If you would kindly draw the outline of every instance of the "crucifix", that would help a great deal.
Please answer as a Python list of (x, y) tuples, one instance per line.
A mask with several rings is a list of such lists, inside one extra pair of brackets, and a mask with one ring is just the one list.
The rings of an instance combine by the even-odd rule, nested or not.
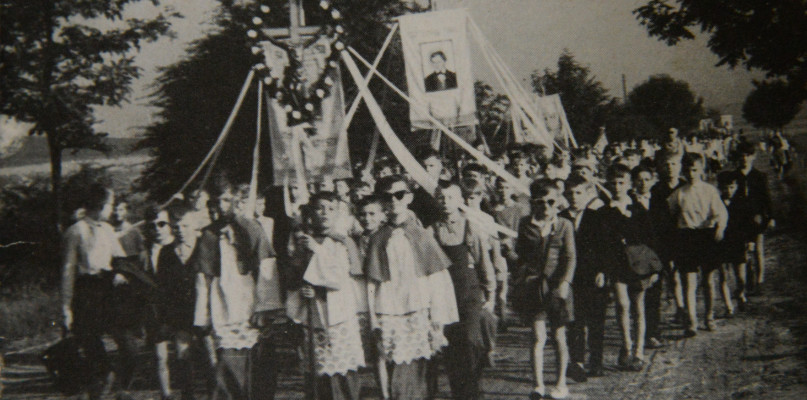
[(303, 9), (303, 0), (288, 0), (290, 24), (288, 28), (284, 27), (268, 28), (262, 29), (265, 35), (281, 42), (287, 43), (289, 47), (294, 49), (298, 56), (300, 56), (305, 45), (304, 41), (309, 38), (315, 36), (319, 31), (321, 27), (317, 26), (306, 26), (305, 21), (305, 15)]

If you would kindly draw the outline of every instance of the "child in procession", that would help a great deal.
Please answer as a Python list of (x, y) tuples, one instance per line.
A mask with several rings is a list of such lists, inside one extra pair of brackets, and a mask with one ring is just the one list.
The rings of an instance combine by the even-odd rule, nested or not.
[[(519, 299), (519, 314), (530, 323), (533, 333), (532, 365), (534, 388), (530, 398), (541, 398), (547, 394), (557, 399), (566, 398), (569, 394), (566, 379), (566, 371), (569, 359), (569, 354), (566, 337), (566, 327), (574, 318), (571, 286), (576, 266), (576, 253), (573, 224), (568, 220), (558, 217), (561, 193), (551, 180), (539, 180), (530, 185), (532, 201), (532, 215), (524, 218), (520, 223), (516, 249), (521, 267), (521, 271), (518, 283), (524, 298)], [(547, 322), (550, 324), (558, 351), (557, 361), (558, 375), (557, 385), (547, 392), (543, 377), (544, 348), (547, 338)]]
[(703, 273), (706, 308), (705, 326), (707, 330), (715, 330), (714, 319), (713, 295), (716, 288), (714, 280), (717, 264), (715, 256), (717, 252), (716, 244), (723, 240), (728, 218), (728, 213), (717, 189), (703, 180), (704, 170), (704, 161), (701, 155), (694, 153), (688, 153), (683, 156), (682, 166), (687, 183), (675, 190), (668, 198), (668, 203), (671, 213), (675, 219), (678, 231), (679, 255), (676, 264), (680, 272), (685, 294), (685, 301), (689, 320), (684, 337), (694, 337), (697, 333), (696, 294), (699, 270)]

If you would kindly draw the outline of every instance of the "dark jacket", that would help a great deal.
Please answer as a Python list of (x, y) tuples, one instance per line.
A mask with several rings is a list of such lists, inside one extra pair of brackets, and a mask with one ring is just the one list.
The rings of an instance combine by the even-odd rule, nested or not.
[[(598, 273), (604, 273), (608, 275), (618, 266), (620, 262), (624, 262), (624, 253), (620, 251), (621, 245), (617, 235), (613, 235), (614, 226), (609, 220), (613, 219), (612, 211), (607, 206), (597, 209), (584, 209), (579, 226), (575, 233), (575, 238), (577, 254), (577, 267), (575, 271), (574, 286), (580, 288), (586, 288), (595, 287), (595, 278)], [(561, 216), (568, 219), (574, 223), (569, 211), (564, 211)]]
[(216, 221), (204, 229), (197, 243), (197, 249), (199, 256), (190, 264), (195, 272), (199, 272), (209, 276), (220, 276), (221, 267), (220, 263), (221, 259), (219, 237), (225, 226), (230, 225), (235, 235), (235, 245), (237, 252), (239, 273), (242, 275), (251, 274), (257, 279), (258, 270), (262, 260), (275, 257), (275, 253), (261, 226), (257, 221), (238, 216), (227, 225)]
[(747, 198), (750, 204), (754, 209), (756, 214), (762, 215), (765, 226), (772, 217), (772, 202), (768, 186), (768, 180), (766, 175), (755, 168), (751, 168), (747, 175), (743, 175), (741, 171), (737, 170), (739, 172), (738, 187), (738, 192), (743, 196)]
[(453, 89), (457, 88), (457, 80), (456, 73), (446, 70), (445, 73), (445, 82), (442, 88), (438, 77), (439, 74), (435, 72), (432, 73), (425, 78), (425, 88), (426, 92), (430, 92)]
[(554, 224), (550, 235), (545, 239), (541, 237), (539, 228), (532, 223), (532, 215), (523, 218), (519, 225), (519, 232), (516, 244), (516, 252), (519, 257), (519, 262), (522, 266), (521, 280), (527, 277), (537, 277), (546, 280), (551, 288), (556, 287), (568, 276), (574, 277), (577, 261), (577, 254), (574, 235), (574, 224), (565, 218), (558, 218)]

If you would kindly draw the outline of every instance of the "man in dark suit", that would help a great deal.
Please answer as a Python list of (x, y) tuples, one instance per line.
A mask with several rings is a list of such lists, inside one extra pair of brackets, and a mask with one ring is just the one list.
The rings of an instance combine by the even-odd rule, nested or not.
[(430, 62), (433, 70), (434, 71), (425, 78), (425, 88), (426, 92), (433, 92), (453, 89), (457, 88), (457, 80), (456, 73), (446, 69), (446, 61), (447, 59), (443, 51), (436, 51), (430, 55)]

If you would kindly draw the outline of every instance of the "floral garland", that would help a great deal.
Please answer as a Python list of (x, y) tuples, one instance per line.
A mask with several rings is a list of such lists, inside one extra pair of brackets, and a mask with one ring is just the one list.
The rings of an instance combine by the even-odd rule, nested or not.
[[(340, 11), (332, 7), (331, 2), (327, 0), (321, 0), (319, 6), (325, 11), (329, 19), (327, 23), (331, 28), (331, 51), (325, 60), (325, 66), (316, 82), (309, 85), (308, 90), (304, 90), (301, 74), (302, 66), (302, 61), (296, 50), (287, 46), (278, 45), (286, 51), (288, 58), (288, 64), (285, 68), (281, 79), (277, 79), (269, 66), (262, 62), (257, 63), (254, 68), (260, 75), (270, 96), (278, 102), (287, 114), (287, 124), (291, 126), (312, 121), (320, 111), (322, 100), (330, 95), (334, 81), (333, 72), (338, 66), (339, 53), (346, 47), (340, 39), (344, 33), (344, 27), (338, 23), (342, 18)], [(251, 19), (256, 28), (247, 30), (247, 36), (254, 41), (251, 48), (253, 55), (260, 56), (264, 50), (258, 43), (261, 39), (268, 40), (257, 27), (263, 24), (263, 18), (256, 16)], [(270, 7), (262, 4), (259, 8), (262, 13), (267, 14), (271, 11)]]

